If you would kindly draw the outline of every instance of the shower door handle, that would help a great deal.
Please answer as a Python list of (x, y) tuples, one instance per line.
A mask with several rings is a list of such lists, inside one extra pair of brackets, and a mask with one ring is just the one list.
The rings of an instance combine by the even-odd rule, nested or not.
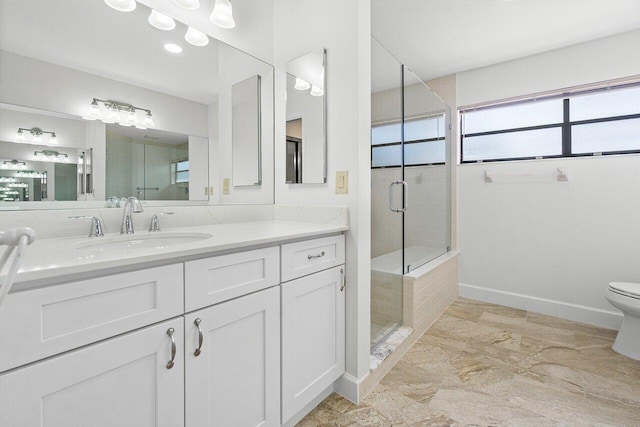
[[(408, 185), (406, 181), (399, 180), (390, 183), (389, 188), (389, 209), (393, 212), (399, 213), (402, 212), (406, 212), (408, 205)], [(398, 208), (394, 207), (393, 198), (393, 185), (402, 185), (403, 191), (403, 208)]]

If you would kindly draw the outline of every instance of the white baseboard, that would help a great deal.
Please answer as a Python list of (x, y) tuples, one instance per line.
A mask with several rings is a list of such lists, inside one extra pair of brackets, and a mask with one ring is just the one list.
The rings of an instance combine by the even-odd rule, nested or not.
[(611, 311), (542, 298), (521, 294), (508, 292), (499, 290), (460, 283), (459, 288), (460, 297), (463, 297), (525, 310), (593, 325), (606, 328), (618, 330), (621, 325), (623, 316), (620, 312)]
[[(335, 392), (339, 394), (354, 403), (358, 405), (360, 399), (359, 392), (359, 386), (363, 379), (359, 381), (356, 377), (349, 374), (345, 373), (334, 383), (335, 387)], [(368, 374), (364, 377), (368, 376)]]

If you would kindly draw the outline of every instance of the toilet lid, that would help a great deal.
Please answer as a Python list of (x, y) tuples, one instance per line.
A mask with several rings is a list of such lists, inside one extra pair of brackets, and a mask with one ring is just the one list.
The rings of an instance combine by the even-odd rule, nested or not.
[(640, 298), (640, 283), (624, 282), (611, 282), (608, 288), (617, 293), (628, 296), (634, 298)]

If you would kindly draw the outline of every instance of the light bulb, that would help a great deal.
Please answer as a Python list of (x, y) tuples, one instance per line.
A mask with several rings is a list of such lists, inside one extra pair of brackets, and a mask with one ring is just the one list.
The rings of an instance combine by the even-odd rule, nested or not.
[(232, 3), (228, 0), (216, 0), (213, 11), (209, 18), (211, 22), (220, 27), (227, 29), (234, 28), (236, 24), (233, 18), (232, 9)]
[(200, 3), (199, 0), (172, 0), (175, 4), (185, 9), (192, 10), (198, 9), (200, 7)]
[(189, 26), (185, 36), (185, 40), (189, 43), (195, 46), (200, 46), (198, 47), (206, 46), (209, 42), (208, 36), (204, 33)]
[(150, 111), (146, 113), (146, 115), (143, 122), (143, 125), (149, 127), (154, 126), (155, 123)]
[(41, 134), (37, 133), (33, 135), (32, 141), (35, 142), (42, 142), (42, 138)]
[(131, 109), (128, 114), (128, 121), (132, 123), (133, 123), (137, 122), (137, 118), (136, 113), (134, 109)]
[(16, 133), (15, 139), (19, 141), (24, 141), (25, 139), (24, 134), (22, 130), (23, 129), (19, 129)]
[(157, 11), (153, 9), (152, 10), (148, 18), (149, 24), (158, 29), (166, 31), (169, 31), (174, 29), (176, 25), (174, 20), (170, 17)]
[(177, 54), (182, 52), (182, 48), (180, 46), (173, 43), (166, 43), (165, 45), (164, 43), (164, 48), (169, 52)]
[(107, 5), (114, 9), (118, 11), (125, 12), (130, 12), (136, 9), (136, 0), (104, 0)]
[(312, 85), (310, 93), (310, 95), (315, 96), (323, 96), (324, 92), (321, 88), (315, 85)]
[(57, 137), (55, 133), (52, 133), (50, 136), (49, 141), (50, 143), (55, 144), (57, 143)]
[(110, 120), (117, 121), (120, 119), (120, 113), (118, 108), (116, 105), (112, 105), (110, 108), (109, 117)]
[(98, 103), (95, 99), (91, 102), (89, 110), (89, 117), (97, 117), (101, 116), (101, 113), (100, 108)]
[(300, 90), (303, 91), (308, 89), (312, 86), (307, 82), (297, 77), (296, 76), (295, 88), (296, 90)]
[(69, 161), (69, 156), (67, 155), (65, 155), (62, 160), (64, 161), (62, 162), (68, 163)]

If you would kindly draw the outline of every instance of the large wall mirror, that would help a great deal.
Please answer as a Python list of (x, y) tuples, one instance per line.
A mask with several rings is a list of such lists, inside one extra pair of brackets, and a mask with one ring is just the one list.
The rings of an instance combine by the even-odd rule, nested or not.
[[(160, 204), (230, 204), (273, 203), (273, 67), (178, 21), (157, 18), (157, 13), (141, 3), (131, 12), (117, 12), (102, 1), (65, 0), (64, 5), (48, 0), (20, 0), (0, 3), (0, 208), (40, 209), (56, 207), (55, 201), (66, 201), (59, 207), (103, 205), (106, 198), (133, 196)], [(234, 104), (235, 88), (247, 81), (258, 82), (242, 94), (250, 105), (240, 109)], [(233, 140), (235, 128), (243, 129), (242, 144)], [(199, 14), (214, 6), (203, 3)]]
[(325, 183), (327, 178), (326, 155), (327, 144), (326, 137), (326, 50), (320, 49), (286, 63), (287, 76), (286, 107), (286, 182), (291, 184), (306, 183)]

